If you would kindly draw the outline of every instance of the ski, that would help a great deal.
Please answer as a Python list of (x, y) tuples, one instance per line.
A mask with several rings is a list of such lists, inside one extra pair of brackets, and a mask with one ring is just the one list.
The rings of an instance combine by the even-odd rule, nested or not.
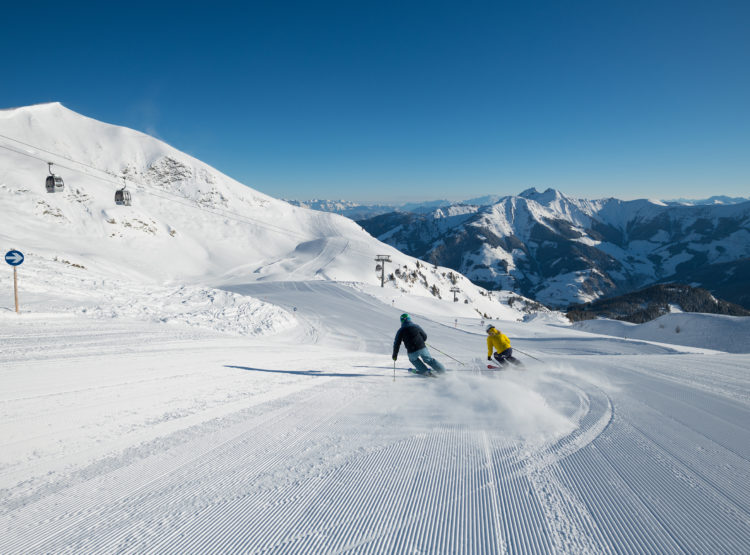
[(507, 364), (502, 366), (498, 366), (489, 364), (487, 366), (488, 369), (509, 369), (514, 367), (518, 369), (522, 369), (524, 368), (522, 364)]
[(438, 376), (435, 374), (431, 372), (417, 372), (416, 369), (409, 369), (408, 372), (417, 376), (437, 378)]

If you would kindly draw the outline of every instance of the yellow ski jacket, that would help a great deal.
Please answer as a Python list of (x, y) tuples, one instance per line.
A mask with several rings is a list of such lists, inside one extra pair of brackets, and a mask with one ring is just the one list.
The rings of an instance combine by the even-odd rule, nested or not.
[(500, 353), (511, 347), (511, 344), (509, 339), (506, 335), (499, 331), (497, 333), (488, 335), (487, 337), (488, 357), (492, 356), (493, 348), (499, 353)]

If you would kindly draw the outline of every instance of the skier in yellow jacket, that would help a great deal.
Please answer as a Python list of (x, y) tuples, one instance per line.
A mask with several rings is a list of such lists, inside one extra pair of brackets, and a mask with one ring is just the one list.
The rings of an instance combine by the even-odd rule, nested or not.
[(488, 353), (487, 360), (493, 360), (493, 350), (497, 351), (494, 355), (494, 359), (499, 365), (503, 366), (510, 362), (517, 365), (522, 364), (519, 360), (512, 356), (512, 350), (510, 341), (508, 337), (491, 325), (487, 327), (487, 341)]

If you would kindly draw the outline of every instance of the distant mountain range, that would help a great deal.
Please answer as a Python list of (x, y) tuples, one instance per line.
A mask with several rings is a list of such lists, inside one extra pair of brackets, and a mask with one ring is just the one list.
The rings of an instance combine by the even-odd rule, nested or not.
[(750, 201), (750, 197), (732, 197), (721, 195), (713, 196), (707, 199), (678, 199), (663, 201), (668, 204), (693, 205), (705, 205), (728, 204), (735, 204)]
[(491, 289), (509, 289), (554, 307), (562, 307), (632, 291), (661, 281), (682, 282), (721, 292), (727, 300), (750, 307), (748, 271), (750, 256), (750, 201), (723, 204), (714, 202), (687, 204), (645, 200), (624, 201), (613, 198), (596, 200), (572, 199), (553, 189), (540, 192), (532, 187), (515, 196), (506, 196), (489, 205), (461, 203), (444, 205), (425, 212), (399, 210), (358, 220), (359, 224), (374, 236), (404, 252), (429, 262), (457, 270), (478, 284)]
[[(313, 199), (300, 201), (296, 200), (284, 199), (290, 204), (315, 210), (340, 214), (354, 220), (364, 219), (392, 212), (410, 212), (423, 214), (438, 209), (457, 205), (486, 206), (496, 204), (505, 198), (501, 195), (486, 195), (455, 202), (443, 199), (414, 203), (389, 203), (367, 204), (344, 200), (331, 200)], [(694, 206), (703, 205), (735, 204), (750, 201), (750, 197), (713, 196), (706, 199), (674, 199), (660, 201), (665, 204), (672, 205), (690, 205)]]
[(396, 208), (391, 205), (364, 205), (354, 202), (343, 200), (321, 200), (315, 199), (304, 201), (285, 199), (290, 205), (306, 208), (314, 210), (339, 214), (354, 220), (364, 219), (370, 217), (394, 211)]
[(320, 211), (337, 213), (354, 220), (364, 219), (388, 213), (395, 212), (426, 213), (438, 208), (451, 205), (451, 201), (439, 200), (420, 203), (388, 204), (365, 204), (343, 200), (326, 200), (314, 199), (303, 201), (286, 199), (286, 202), (295, 206), (307, 208)]

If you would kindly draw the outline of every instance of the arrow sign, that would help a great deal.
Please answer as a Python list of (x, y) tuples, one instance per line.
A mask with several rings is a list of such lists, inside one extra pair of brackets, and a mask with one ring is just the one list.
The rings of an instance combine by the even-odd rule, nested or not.
[(19, 251), (15, 250), (10, 250), (5, 255), (5, 259), (8, 264), (12, 266), (17, 266), (23, 263), (24, 259), (24, 255)]

